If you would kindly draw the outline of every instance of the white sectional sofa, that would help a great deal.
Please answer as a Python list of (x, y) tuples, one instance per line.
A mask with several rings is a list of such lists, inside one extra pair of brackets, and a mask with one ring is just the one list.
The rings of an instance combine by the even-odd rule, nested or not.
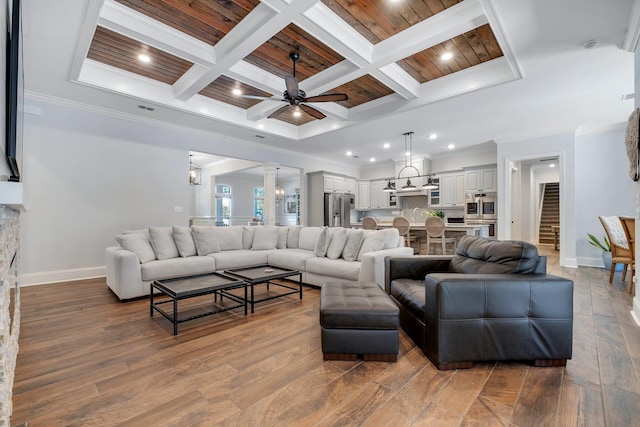
[(267, 264), (276, 267), (301, 270), (304, 284), (319, 286), (325, 281), (374, 281), (384, 288), (384, 256), (405, 256), (413, 254), (413, 249), (405, 246), (396, 229), (376, 230), (360, 230), (339, 228), (294, 226), (284, 227), (252, 226), (215, 227), (194, 225), (190, 228), (178, 226), (168, 227), (150, 227), (146, 229), (126, 232), (115, 237), (120, 246), (107, 247), (106, 251), (107, 285), (121, 301), (149, 295), (151, 281), (207, 273), (248, 266)]

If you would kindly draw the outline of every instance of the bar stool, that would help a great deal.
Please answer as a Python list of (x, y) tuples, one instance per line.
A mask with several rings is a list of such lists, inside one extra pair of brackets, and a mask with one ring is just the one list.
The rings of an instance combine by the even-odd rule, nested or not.
[[(411, 247), (411, 243), (412, 239), (417, 241), (417, 237), (412, 237), (410, 233), (410, 223), (408, 219), (402, 215), (398, 217), (394, 217), (392, 224), (392, 227), (397, 229), (399, 231), (399, 235), (404, 238), (406, 247)], [(414, 248), (414, 254), (416, 251)]]
[(452, 237), (445, 237), (445, 223), (440, 217), (428, 217), (425, 222), (425, 229), (427, 237), (427, 254), (429, 254), (431, 243), (440, 243), (442, 248), (442, 253), (443, 255), (447, 254), (446, 247), (446, 243), (453, 243), (453, 254), (455, 254), (457, 248), (456, 239)]
[(378, 225), (377, 220), (373, 217), (368, 217), (370, 216), (363, 218), (362, 224), (362, 228), (366, 230), (376, 230), (378, 229)]

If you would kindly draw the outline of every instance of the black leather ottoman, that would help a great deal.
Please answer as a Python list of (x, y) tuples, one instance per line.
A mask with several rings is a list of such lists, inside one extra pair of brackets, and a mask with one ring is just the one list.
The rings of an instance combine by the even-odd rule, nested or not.
[(399, 309), (386, 293), (376, 283), (348, 282), (329, 282), (323, 284), (321, 289), (320, 312), (321, 335), (324, 360), (356, 360), (359, 356), (366, 360), (389, 361), (396, 361), (399, 347)]

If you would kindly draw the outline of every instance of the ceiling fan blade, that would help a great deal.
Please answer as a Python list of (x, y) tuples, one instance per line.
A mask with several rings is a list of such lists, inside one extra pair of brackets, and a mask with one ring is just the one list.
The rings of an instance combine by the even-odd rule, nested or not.
[(276, 110), (267, 117), (270, 118), (274, 118), (280, 114), (281, 113), (288, 108), (289, 108), (289, 105), (286, 105)]
[(317, 119), (322, 119), (326, 117), (323, 113), (312, 107), (304, 104), (300, 104), (299, 107), (308, 114), (313, 117)]
[(248, 99), (262, 100), (281, 101), (287, 101), (279, 97), (265, 97), (261, 96), (245, 95), (238, 95), (238, 97)]
[(285, 78), (285, 83), (287, 92), (290, 98), (294, 98), (295, 99), (298, 95), (298, 82), (296, 77), (292, 75), (286, 75)]
[(333, 102), (344, 101), (348, 100), (347, 94), (324, 94), (326, 95), (321, 95), (309, 97), (304, 99), (303, 102)]

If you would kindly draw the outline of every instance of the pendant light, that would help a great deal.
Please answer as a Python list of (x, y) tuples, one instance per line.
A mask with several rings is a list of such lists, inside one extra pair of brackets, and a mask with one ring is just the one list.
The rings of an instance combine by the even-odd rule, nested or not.
[(395, 182), (391, 182), (393, 181), (389, 179), (387, 181), (387, 186), (382, 189), (383, 192), (394, 192), (396, 191), (396, 187)]
[(432, 178), (433, 177), (429, 176), (427, 182), (420, 188), (426, 190), (430, 190), (439, 188), (438, 186)]
[(278, 172), (279, 168), (276, 168), (276, 178), (275, 197), (276, 201), (280, 201), (284, 200), (285, 192), (284, 188), (278, 184)]
[[(412, 169), (416, 172), (414, 176), (407, 177), (406, 184), (398, 191), (409, 191), (416, 190), (416, 186), (412, 184), (410, 178), (412, 177), (416, 178), (421, 176), (420, 171), (413, 165), (412, 160), (412, 140), (413, 132), (407, 132), (403, 134), (405, 138), (405, 164), (403, 168), (399, 171), (398, 175), (398, 179), (400, 179), (403, 171), (407, 169)], [(407, 164), (407, 157), (409, 157), (409, 161)]]
[(189, 154), (189, 185), (201, 185), (202, 171), (201, 167), (192, 161), (192, 154)]

